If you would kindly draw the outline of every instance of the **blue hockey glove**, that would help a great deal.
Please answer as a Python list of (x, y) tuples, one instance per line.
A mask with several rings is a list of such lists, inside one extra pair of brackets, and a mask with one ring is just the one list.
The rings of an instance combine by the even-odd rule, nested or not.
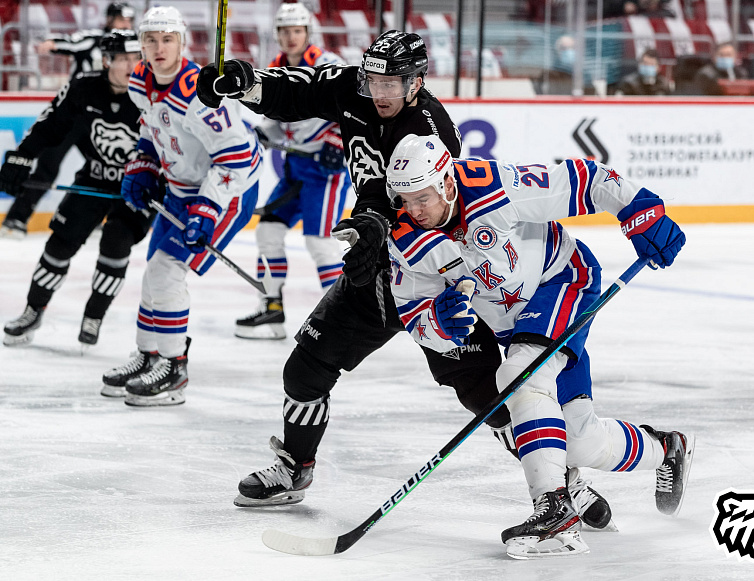
[(184, 242), (190, 251), (197, 254), (204, 252), (206, 243), (211, 243), (216, 223), (219, 216), (220, 209), (218, 205), (206, 198), (200, 197), (189, 207), (187, 224), (182, 234)]
[(159, 167), (154, 161), (142, 159), (135, 159), (126, 164), (125, 169), (125, 174), (121, 186), (121, 194), (126, 204), (134, 211), (139, 211), (147, 209), (148, 201), (155, 198), (159, 193)]
[(341, 137), (335, 134), (327, 133), (324, 144), (319, 153), (319, 171), (325, 175), (342, 172), (344, 169), (344, 151)]
[(477, 317), (471, 303), (471, 297), (474, 292), (475, 286), (472, 280), (465, 277), (453, 287), (449, 287), (436, 297), (432, 303), (430, 321), (440, 337), (451, 340), (458, 345), (463, 345), (474, 330), (474, 325), (477, 321)]
[(638, 256), (650, 260), (650, 266), (664, 268), (671, 265), (685, 243), (686, 237), (677, 224), (665, 214), (664, 205), (660, 199), (646, 189), (642, 189), (630, 204), (618, 213), (618, 218), (621, 222), (621, 230), (632, 243)]

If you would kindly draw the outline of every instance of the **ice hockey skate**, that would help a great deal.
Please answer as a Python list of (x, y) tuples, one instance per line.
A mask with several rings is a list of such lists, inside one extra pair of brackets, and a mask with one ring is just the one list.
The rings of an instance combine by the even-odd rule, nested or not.
[(27, 231), (27, 225), (19, 220), (12, 219), (8, 220), (6, 219), (0, 227), (0, 238), (4, 238), (20, 240), (25, 238)]
[(590, 482), (583, 479), (578, 468), (570, 468), (566, 475), (567, 486), (571, 499), (571, 503), (584, 524), (593, 529), (614, 532), (618, 531), (617, 527), (612, 520), (612, 515), (610, 505), (599, 493), (589, 486)]
[(44, 309), (35, 309), (28, 305), (21, 316), (7, 323), (4, 327), (5, 334), (3, 344), (7, 346), (17, 345), (29, 342), (33, 339), (35, 332), (41, 325)]
[(100, 394), (107, 397), (125, 397), (126, 393), (126, 383), (130, 380), (150, 371), (159, 360), (160, 358), (157, 352), (138, 351), (133, 358), (123, 365), (114, 368), (106, 372), (102, 377), (103, 385)]
[(657, 509), (662, 513), (671, 516), (677, 516), (682, 506), (694, 451), (695, 439), (693, 435), (688, 436), (678, 432), (662, 432), (645, 425), (640, 426), (645, 429), (662, 443), (665, 452), (665, 456), (662, 465), (656, 469), (656, 485), (655, 496)]
[(100, 328), (102, 323), (102, 319), (97, 319), (84, 316), (82, 320), (81, 329), (77, 340), (84, 345), (95, 345), (98, 340)]
[(285, 317), (281, 298), (264, 298), (263, 309), (247, 317), (236, 321), (235, 337), (250, 339), (284, 339), (286, 335), (284, 327)]
[(270, 440), (270, 447), (278, 457), (273, 465), (269, 468), (252, 473), (240, 482), (238, 488), (240, 493), (234, 501), (235, 505), (241, 507), (252, 507), (300, 503), (304, 497), (304, 491), (311, 483), (313, 479), (314, 460), (304, 463), (296, 463), (284, 448), (282, 442), (274, 435)]
[(572, 504), (567, 489), (561, 488), (543, 494), (534, 499), (534, 512), (523, 524), (504, 530), (501, 534), (501, 540), (505, 543), (508, 556), (518, 559), (546, 558), (587, 553), (589, 549), (580, 534), (582, 522)]

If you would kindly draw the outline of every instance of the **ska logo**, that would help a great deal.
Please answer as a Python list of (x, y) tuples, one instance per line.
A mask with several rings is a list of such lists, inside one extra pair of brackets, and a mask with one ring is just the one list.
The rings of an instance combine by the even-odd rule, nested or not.
[(354, 137), (349, 144), (349, 161), (350, 171), (354, 186), (357, 191), (369, 180), (383, 178), (385, 174), (383, 170), (385, 163), (381, 153), (370, 146), (363, 137)]
[(134, 156), (138, 135), (123, 123), (108, 123), (98, 118), (92, 123), (90, 138), (99, 155), (106, 164), (116, 166), (122, 166)]
[(754, 559), (754, 491), (740, 492), (733, 489), (728, 489), (717, 496), (715, 504), (716, 512), (716, 517), (711, 527), (711, 532), (717, 543), (731, 554), (738, 553), (740, 560), (746, 557)]

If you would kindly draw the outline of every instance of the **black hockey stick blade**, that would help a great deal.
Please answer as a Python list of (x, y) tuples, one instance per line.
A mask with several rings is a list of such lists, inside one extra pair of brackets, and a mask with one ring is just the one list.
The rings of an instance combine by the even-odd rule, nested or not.
[(376, 524), (396, 506), (480, 426), (505, 403), (507, 399), (556, 353), (565, 345), (567, 341), (589, 322), (604, 305), (608, 302), (649, 262), (645, 259), (638, 259), (585, 311), (564, 331), (525, 369), (437, 453), (416, 472), (379, 508), (357, 527), (346, 533), (337, 537), (312, 539), (298, 536), (271, 529), (263, 532), (262, 541), (268, 547), (277, 551), (296, 555), (317, 556), (338, 554), (347, 550), (359, 540)]

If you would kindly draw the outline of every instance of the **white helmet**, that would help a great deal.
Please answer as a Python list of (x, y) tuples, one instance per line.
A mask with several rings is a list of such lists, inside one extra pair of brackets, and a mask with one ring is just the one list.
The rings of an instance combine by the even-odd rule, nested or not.
[(280, 27), (295, 26), (303, 26), (309, 28), (311, 25), (311, 14), (307, 8), (301, 3), (283, 3), (277, 11), (275, 18), (275, 31)]
[(400, 205), (398, 201), (401, 193), (414, 193), (431, 185), (450, 207), (448, 218), (442, 226), (446, 224), (452, 215), (456, 197), (452, 200), (447, 200), (445, 186), (445, 179), (448, 174), (455, 182), (452, 156), (443, 142), (438, 136), (420, 136), (409, 134), (400, 141), (394, 150), (387, 168), (387, 191), (395, 208)]
[(186, 25), (181, 14), (176, 7), (168, 6), (157, 6), (149, 9), (145, 14), (139, 25), (139, 38), (143, 43), (143, 36), (145, 32), (172, 32), (179, 33), (182, 45), (186, 44)]

